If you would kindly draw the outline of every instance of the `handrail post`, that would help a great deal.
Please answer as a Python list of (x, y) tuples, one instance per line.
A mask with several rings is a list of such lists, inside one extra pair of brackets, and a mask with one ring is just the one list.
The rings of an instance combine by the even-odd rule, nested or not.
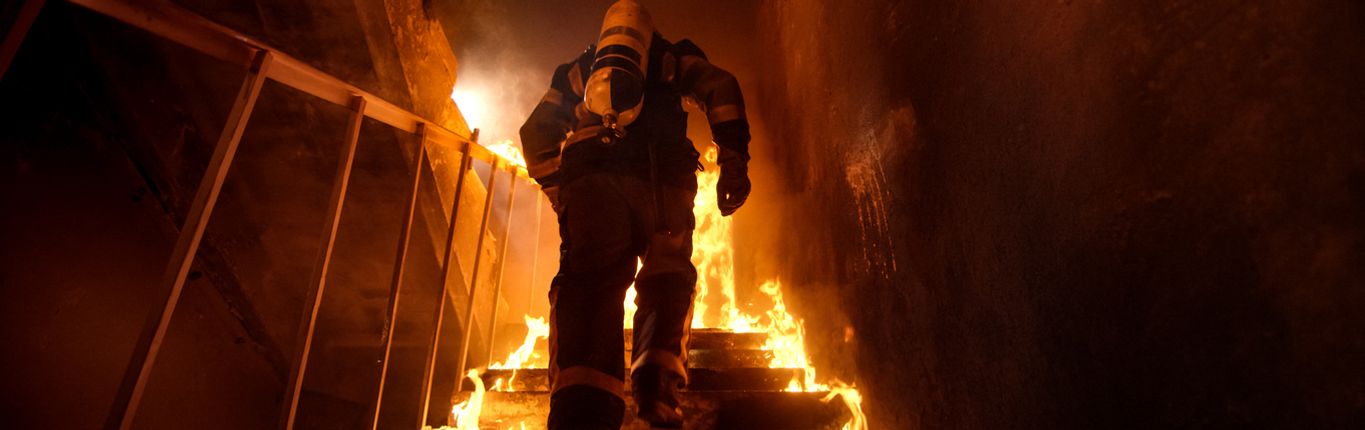
[(126, 430), (130, 428), (169, 325), (179, 301), (189, 269), (194, 260), (203, 235), (234, 157), (244, 130), (269, 71), (273, 55), (267, 50), (259, 50), (249, 68), (198, 188), (161, 281), (163, 289), (160, 298), (161, 307), (153, 309), (134, 348), (131, 359), (105, 425), (107, 429)]
[(485, 339), (488, 356), (486, 363), (493, 363), (494, 353), (493, 345), (496, 334), (496, 326), (498, 314), (498, 303), (500, 299), (507, 262), (506, 260), (511, 231), (512, 215), (516, 195), (517, 183), (515, 170), (509, 171), (510, 179), (508, 202), (506, 209), (504, 235), (500, 246), (498, 275), (494, 288), (494, 293), (489, 322), (488, 334)]
[(536, 224), (534, 238), (534, 243), (532, 261), (530, 275), (530, 280), (527, 290), (527, 299), (528, 309), (527, 314), (530, 314), (533, 309), (532, 305), (534, 298), (534, 292), (536, 284), (536, 275), (538, 268), (542, 235), (543, 211), (543, 204), (547, 197), (537, 195), (536, 199), (535, 214)]
[(476, 319), (474, 314), (477, 292), (479, 271), (483, 253), (481, 252), (483, 243), (487, 237), (486, 231), (491, 212), (492, 199), (495, 189), (497, 176), (496, 172), (501, 166), (501, 158), (494, 158), (490, 171), (488, 188), (484, 204), (484, 208), (479, 230), (479, 238), (476, 243), (474, 265), (471, 271), (470, 285), (466, 310), (466, 319), (458, 358), (456, 391), (463, 391), (464, 375), (468, 362), (468, 350)]
[(310, 305), (300, 323), (297, 349), (295, 353), (290, 378), (286, 383), (281, 428), (287, 430), (293, 429), (301, 391), (303, 386), (318, 315), (323, 298), (340, 220), (342, 216), (366, 104), (366, 99), (357, 95), (352, 99), (350, 116), (348, 120), (344, 145), (331, 192), (322, 244), (314, 269), (314, 273), (305, 303)]
[(389, 364), (398, 317), (399, 304), (409, 248), (422, 174), (422, 167), (426, 160), (426, 147), (428, 127), (425, 123), (418, 123), (416, 129), (417, 155), (411, 169), (412, 175), (405, 215), (402, 221), (392, 277), (384, 340), (384, 352), (379, 364), (381, 370), (372, 417), (372, 429), (377, 429), (379, 425), (384, 391), (386, 386)]
[(10, 28), (5, 32), (3, 41), (0, 41), (0, 80), (4, 77), (10, 64), (20, 48), (27, 34), (40, 12), (45, 2), (44, 0), (25, 0), (17, 9), (12, 23), (8, 23)]
[(419, 426), (425, 424), (429, 406), (431, 382), (434, 377), (437, 354), (442, 326), (444, 322), (444, 313), (448, 292), (448, 280), (456, 262), (455, 257), (456, 224), (458, 219), (460, 201), (465, 187), (464, 183), (473, 161), (472, 153), (473, 149), (472, 145), (477, 144), (478, 133), (477, 128), (473, 135), (473, 142), (465, 142), (462, 149), (461, 162), (457, 175), (456, 184), (449, 220), (445, 252), (443, 258), (433, 333), (430, 343), (430, 350), (424, 368), (421, 397), (423, 401), (419, 418)]

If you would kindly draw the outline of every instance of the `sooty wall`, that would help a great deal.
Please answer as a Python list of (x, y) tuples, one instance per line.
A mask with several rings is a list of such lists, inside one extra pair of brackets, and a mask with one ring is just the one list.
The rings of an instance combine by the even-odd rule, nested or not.
[(765, 3), (757, 16), (766, 74), (751, 92), (765, 126), (756, 142), (756, 214), (740, 219), (741, 229), (791, 285), (799, 309), (815, 310), (822, 294), (837, 294), (852, 334), (859, 379), (875, 428), (1082, 428), (1261, 427), (1341, 428), (1365, 426), (1365, 308), (1363, 228), (1365, 199), (1365, 11), (1348, 1), (1232, 1), (1216, 0), (999, 2), (875, 1), (825, 2), (802, 0)]

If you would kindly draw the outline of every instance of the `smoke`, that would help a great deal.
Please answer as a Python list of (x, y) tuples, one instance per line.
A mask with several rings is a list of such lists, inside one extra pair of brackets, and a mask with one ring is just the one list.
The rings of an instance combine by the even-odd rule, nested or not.
[[(548, 89), (555, 67), (575, 57), (592, 42), (608, 1), (576, 2), (548, 2), (533, 0), (436, 0), (431, 9), (432, 17), (441, 21), (458, 62), (456, 83), (451, 95), (470, 127), (480, 129), (480, 143), (487, 146), (508, 142), (516, 148), (521, 148), (519, 129)], [(557, 225), (554, 214), (539, 193), (521, 187), (511, 221), (513, 227), (509, 239), (502, 298), (508, 304), (508, 312), (502, 315), (504, 322), (519, 320), (518, 314), (548, 315), (548, 302), (544, 299), (551, 278), (557, 270)], [(492, 230), (500, 233), (505, 226), (502, 222), (506, 204), (504, 182), (496, 193)], [(503, 340), (517, 340), (521, 334), (508, 333), (499, 337), (497, 348), (516, 346)], [(487, 178), (487, 166), (476, 163), (474, 169)]]
[(457, 9), (459, 16), (451, 38), (459, 64), (458, 75), (452, 96), (471, 127), (480, 129), (480, 141), (488, 144), (511, 140), (520, 147), (518, 129), (542, 96), (548, 85), (551, 72), (532, 59), (528, 50), (516, 49), (524, 43), (516, 32), (525, 31), (512, 22), (507, 3), (487, 0), (451, 0), (450, 4)]
[(612, 0), (563, 2), (548, 2), (536, 0), (447, 0), (436, 5), (436, 16), (442, 21), (459, 64), (453, 97), (473, 127), (481, 128), (481, 141), (491, 143), (510, 140), (519, 145), (518, 129), (547, 90), (555, 67), (573, 59), (594, 41), (604, 12)]

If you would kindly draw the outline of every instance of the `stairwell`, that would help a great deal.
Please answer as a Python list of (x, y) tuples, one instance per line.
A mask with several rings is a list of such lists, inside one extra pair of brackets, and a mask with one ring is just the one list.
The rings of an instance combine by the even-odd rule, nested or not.
[[(855, 392), (831, 376), (857, 383), (880, 427), (893, 428), (1341, 428), (1365, 428), (1364, 314), (1365, 179), (1365, 3), (1334, 0), (1255, 2), (1208, 0), (1022, 2), (1007, 9), (983, 2), (801, 0), (729, 2), (651, 0), (668, 37), (689, 37), (742, 80), (754, 126), (753, 195), (736, 224), (739, 259), (722, 258), (731, 243), (708, 243), (699, 262), (738, 266), (744, 287), (765, 276), (794, 280), (793, 304), (812, 330), (809, 345), (753, 327), (698, 332), (686, 405), (690, 428), (866, 428)], [(501, 82), (531, 82), (525, 97), (488, 90), (490, 101), (528, 107), (541, 98), (551, 69), (598, 34), (601, 3), (518, 0), (14, 0), (0, 3), (0, 330), (5, 346), (5, 428), (200, 429), (418, 429), (449, 424), (451, 403), (483, 413), (483, 428), (541, 428), (546, 410), (544, 369), (475, 370), (486, 391), (454, 392), (465, 358), (507, 348), (496, 315), (544, 314), (541, 290), (498, 295), (505, 261), (553, 262), (554, 245), (529, 253), (504, 232), (543, 233), (499, 220), (539, 217), (538, 204), (488, 205), (521, 184), (519, 196), (540, 198), (523, 173), (474, 139), (464, 101), (450, 101), (459, 55), (461, 83), (502, 90)], [(546, 285), (551, 264), (527, 271), (510, 264), (507, 286)], [(750, 289), (714, 288), (738, 307), (711, 306), (712, 316), (752, 309)], [(475, 120), (489, 143), (517, 127)], [(477, 179), (454, 168), (473, 158)]]

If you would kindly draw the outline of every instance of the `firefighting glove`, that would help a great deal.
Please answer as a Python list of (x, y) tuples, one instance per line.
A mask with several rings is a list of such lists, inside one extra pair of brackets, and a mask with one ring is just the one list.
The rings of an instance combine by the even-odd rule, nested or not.
[(751, 185), (747, 172), (748, 156), (720, 146), (717, 163), (720, 167), (720, 176), (717, 186), (717, 206), (723, 216), (728, 216), (736, 212), (745, 202), (751, 190)]

